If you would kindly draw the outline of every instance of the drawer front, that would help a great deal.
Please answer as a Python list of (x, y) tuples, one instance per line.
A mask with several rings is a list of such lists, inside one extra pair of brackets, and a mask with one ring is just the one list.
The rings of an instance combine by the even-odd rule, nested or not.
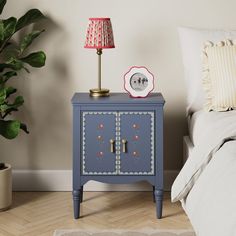
[[(116, 174), (116, 157), (115, 148), (116, 147), (111, 147), (111, 140), (116, 140), (116, 112), (87, 112), (83, 111), (82, 114), (82, 120), (83, 118), (82, 127), (82, 174), (85, 175), (107, 175)], [(115, 146), (115, 141), (113, 145)]]
[(120, 170), (119, 174), (126, 175), (154, 175), (154, 128), (154, 112), (119, 112), (120, 134)]

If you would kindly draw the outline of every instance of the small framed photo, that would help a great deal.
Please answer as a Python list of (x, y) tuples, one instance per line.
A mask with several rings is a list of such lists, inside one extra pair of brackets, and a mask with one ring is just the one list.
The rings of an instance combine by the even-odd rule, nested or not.
[(140, 98), (147, 97), (150, 92), (154, 89), (154, 77), (153, 75), (146, 67), (142, 66), (134, 66), (129, 69), (129, 70), (124, 76), (124, 86), (125, 90), (129, 93), (131, 97)]

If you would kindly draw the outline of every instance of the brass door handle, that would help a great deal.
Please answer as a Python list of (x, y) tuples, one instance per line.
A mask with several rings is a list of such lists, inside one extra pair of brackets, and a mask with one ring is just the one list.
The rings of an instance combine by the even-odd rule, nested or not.
[(112, 139), (110, 139), (110, 152), (113, 153), (115, 152), (114, 148), (114, 144), (116, 142)]
[(126, 139), (122, 139), (122, 152), (125, 153), (127, 152), (127, 140)]

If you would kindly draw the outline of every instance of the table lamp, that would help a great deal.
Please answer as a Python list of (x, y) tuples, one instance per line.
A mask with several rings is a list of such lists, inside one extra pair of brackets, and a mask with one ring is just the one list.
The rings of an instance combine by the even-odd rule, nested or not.
[(89, 22), (87, 30), (86, 40), (85, 43), (84, 48), (97, 49), (98, 61), (98, 88), (92, 89), (90, 89), (90, 96), (95, 97), (102, 97), (109, 96), (109, 89), (105, 89), (101, 87), (101, 61), (102, 49), (116, 48), (115, 47), (113, 37), (112, 25), (111, 24), (110, 18), (89, 18)]

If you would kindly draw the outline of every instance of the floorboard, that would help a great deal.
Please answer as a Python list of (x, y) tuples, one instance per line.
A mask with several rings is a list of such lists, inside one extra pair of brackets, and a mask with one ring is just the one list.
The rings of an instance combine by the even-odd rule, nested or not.
[(52, 236), (55, 229), (66, 229), (103, 230), (110, 230), (114, 229), (119, 230), (138, 230), (149, 229), (153, 230), (158, 229), (192, 229), (190, 222), (182, 209), (179, 203), (172, 204), (170, 201), (170, 194), (166, 192), (164, 198), (163, 219), (157, 220), (155, 214), (155, 205), (152, 200), (152, 192), (84, 192), (84, 201), (81, 206), (81, 218), (77, 220), (73, 220), (72, 196), (70, 192), (13, 192), (13, 203), (11, 209), (4, 212), (0, 212), (0, 236)]

